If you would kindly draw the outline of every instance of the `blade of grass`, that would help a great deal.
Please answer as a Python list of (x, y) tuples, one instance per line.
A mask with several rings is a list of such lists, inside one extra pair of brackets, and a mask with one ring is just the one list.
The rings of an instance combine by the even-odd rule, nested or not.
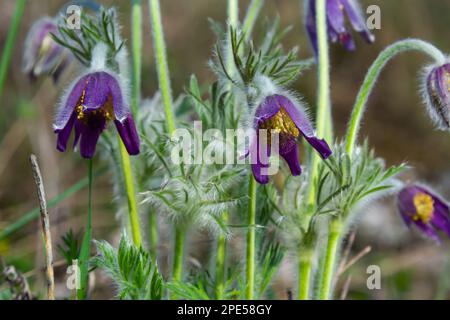
[[(0, 241), (8, 237), (36, 219), (38, 219), (40, 215), (40, 210), (38, 206), (30, 211), (24, 214), (15, 222), (11, 224), (1, 231), (0, 232)], [(86, 177), (76, 183), (54, 198), (49, 201), (47, 205), (48, 209), (52, 208), (81, 190), (88, 186), (89, 181), (88, 177)], [(94, 177), (98, 177), (101, 176), (107, 172), (107, 168), (100, 168), (95, 174), (94, 172)]]
[(20, 24), (23, 14), (25, 6), (25, 0), (17, 0), (15, 10), (13, 15), (8, 33), (0, 63), (0, 97), (1, 97), (7, 73), (11, 58), (14, 45), (17, 35)]

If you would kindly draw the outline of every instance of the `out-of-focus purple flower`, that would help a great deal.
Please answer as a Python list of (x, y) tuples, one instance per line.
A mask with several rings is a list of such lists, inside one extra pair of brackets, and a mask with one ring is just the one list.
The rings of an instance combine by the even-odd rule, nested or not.
[(426, 76), (425, 95), (426, 101), (428, 105), (428, 109), (432, 118), (440, 129), (444, 129), (446, 130), (450, 129), (450, 62), (437, 67), (430, 68), (430, 69)]
[(443, 230), (450, 238), (450, 212), (448, 204), (437, 195), (422, 186), (415, 185), (411, 185), (404, 188), (399, 192), (397, 202), (400, 213), (403, 219), (408, 226), (414, 224), (427, 236), (439, 242), (439, 238), (437, 234), (437, 230)]
[[(301, 134), (305, 138), (312, 147), (315, 148), (324, 159), (328, 158), (331, 154), (331, 150), (325, 141), (317, 138), (313, 128), (309, 120), (302, 110), (298, 107), (289, 99), (282, 95), (275, 94), (267, 97), (264, 100), (258, 107), (255, 113), (254, 126), (256, 133), (255, 137), (251, 143), (250, 149), (257, 154), (256, 161), (252, 160), (252, 172), (257, 182), (264, 184), (268, 182), (269, 178), (265, 171), (269, 166), (267, 159), (260, 158), (270, 157), (271, 147), (271, 136), (272, 132), (278, 133), (279, 141), (279, 155), (284, 158), (294, 176), (301, 174), (301, 168), (298, 156), (298, 147), (296, 141)], [(265, 132), (268, 140), (260, 139), (260, 133)], [(267, 142), (263, 144), (260, 140)]]
[(97, 142), (102, 131), (106, 128), (107, 122), (114, 121), (117, 130), (127, 150), (130, 155), (137, 155), (140, 151), (140, 142), (134, 122), (129, 109), (124, 101), (123, 90), (118, 79), (111, 73), (104, 71), (96, 71), (88, 74), (77, 80), (69, 91), (67, 96), (63, 100), (56, 118), (54, 129), (57, 136), (57, 149), (62, 152), (66, 150), (67, 143), (73, 128), (75, 132), (74, 143), (74, 148), (80, 140), (80, 153), (85, 158), (92, 158), (95, 152)]
[(59, 31), (57, 25), (54, 20), (48, 17), (44, 17), (35, 22), (30, 29), (25, 41), (23, 56), (23, 64), (22, 68), (24, 73), (28, 74), (31, 79), (34, 79), (42, 75), (51, 75), (56, 82), (60, 75), (73, 59), (70, 51), (63, 47), (53, 40), (51, 34), (59, 35)]
[[(366, 25), (365, 19), (359, 5), (356, 0), (326, 0), (326, 5), (327, 27), (329, 39), (334, 43), (338, 41), (348, 50), (355, 50), (355, 44), (351, 34), (347, 29), (345, 21), (345, 16), (346, 14), (354, 30), (360, 33), (365, 40), (369, 43), (374, 42), (375, 38), (373, 34), (368, 29)], [(318, 49), (316, 23), (316, 0), (307, 0), (306, 17), (306, 27), (314, 50), (317, 56)]]

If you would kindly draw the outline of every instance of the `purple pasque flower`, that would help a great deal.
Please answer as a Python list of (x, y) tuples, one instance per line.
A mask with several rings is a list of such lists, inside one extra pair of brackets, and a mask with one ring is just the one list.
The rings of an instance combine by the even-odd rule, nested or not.
[[(326, 9), (328, 36), (330, 40), (334, 43), (338, 41), (348, 50), (355, 50), (355, 44), (352, 36), (346, 26), (345, 19), (345, 15), (347, 16), (353, 29), (361, 34), (364, 39), (369, 43), (374, 42), (375, 38), (373, 34), (367, 28), (365, 19), (359, 5), (356, 0), (326, 0)], [(306, 17), (306, 26), (309, 37), (315, 53), (317, 56), (318, 49), (316, 23), (316, 0), (307, 0)]]
[(408, 226), (409, 226), (413, 223), (427, 236), (439, 242), (439, 238), (437, 234), (437, 230), (444, 231), (450, 238), (450, 212), (448, 204), (437, 195), (431, 191), (422, 186), (416, 185), (411, 185), (403, 188), (399, 193), (397, 199), (398, 208), (403, 219)]
[(425, 97), (431, 117), (436, 123), (439, 128), (447, 130), (450, 129), (450, 63), (446, 63), (446, 64), (428, 69), (427, 76), (426, 74)]
[(35, 22), (30, 29), (25, 40), (22, 67), (24, 73), (28, 74), (31, 79), (34, 79), (42, 75), (51, 75), (56, 82), (61, 74), (71, 62), (73, 58), (69, 50), (55, 42), (51, 35), (52, 33), (58, 36), (59, 32), (56, 22), (52, 18), (44, 17)]
[[(275, 94), (266, 97), (261, 104), (257, 107), (253, 124), (256, 131), (256, 135), (251, 143), (250, 149), (252, 154), (257, 154), (256, 159), (252, 161), (252, 171), (255, 178), (258, 183), (263, 184), (267, 183), (269, 178), (265, 170), (270, 166), (267, 160), (271, 153), (271, 140), (272, 132), (278, 133), (279, 142), (278, 149), (278, 153), (287, 163), (293, 176), (301, 175), (301, 168), (298, 155), (298, 146), (296, 141), (301, 134), (313, 148), (315, 148), (324, 159), (328, 158), (332, 153), (327, 143), (323, 140), (317, 138), (310, 122), (305, 113), (288, 98), (282, 95)], [(260, 134), (267, 134), (267, 139), (260, 139)]]
[(66, 149), (67, 143), (73, 128), (75, 132), (74, 143), (75, 148), (80, 140), (80, 153), (85, 158), (92, 158), (95, 152), (97, 142), (100, 135), (109, 121), (114, 121), (117, 130), (127, 150), (130, 155), (137, 155), (140, 151), (140, 142), (134, 122), (129, 109), (125, 103), (123, 89), (118, 79), (113, 73), (105, 71), (95, 71), (83, 76), (76, 81), (63, 100), (56, 118), (54, 126), (54, 130), (57, 135), (57, 149), (63, 153)]

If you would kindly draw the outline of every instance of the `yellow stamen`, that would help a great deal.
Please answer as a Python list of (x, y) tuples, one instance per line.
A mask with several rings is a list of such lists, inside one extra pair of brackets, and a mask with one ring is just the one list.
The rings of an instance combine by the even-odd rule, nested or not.
[(292, 137), (297, 138), (300, 134), (299, 130), (292, 119), (283, 107), (280, 107), (280, 110), (273, 116), (262, 124), (260, 126), (261, 129), (268, 129), (267, 135), (268, 133), (268, 140), (270, 143), (270, 137), (271, 131), (282, 134), (286, 134)]
[[(77, 114), (77, 119), (81, 121), (87, 122), (90, 115), (95, 116), (99, 113), (107, 120), (115, 120), (114, 110), (113, 105), (112, 96), (110, 95), (104, 105), (99, 108), (88, 113), (85, 112), (84, 102), (86, 93), (86, 89), (84, 89), (79, 100), (75, 109), (75, 111)], [(86, 87), (88, 84), (90, 80), (86, 80)]]
[(431, 219), (433, 215), (434, 209), (434, 202), (433, 198), (429, 195), (425, 193), (419, 193), (414, 196), (413, 201), (414, 205), (416, 209), (416, 214), (412, 217), (414, 221), (416, 221), (421, 220), (424, 224), (428, 223)]

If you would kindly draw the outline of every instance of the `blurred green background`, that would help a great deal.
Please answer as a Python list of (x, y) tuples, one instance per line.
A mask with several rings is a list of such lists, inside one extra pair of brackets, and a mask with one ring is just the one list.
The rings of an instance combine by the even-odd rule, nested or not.
[[(20, 71), (24, 37), (34, 21), (44, 15), (53, 16), (66, 1), (46, 0), (34, 1), (28, 0), (1, 100), (0, 133), (0, 229), (14, 221), (25, 212), (37, 205), (28, 157), (31, 152), (35, 153), (41, 162), (48, 198), (53, 197), (85, 175), (87, 165), (77, 154), (57, 152), (51, 125), (55, 105), (70, 76), (56, 86), (48, 79), (33, 83)], [(407, 230), (396, 212), (393, 199), (387, 200), (365, 209), (366, 213), (361, 219), (352, 251), (352, 256), (370, 245), (372, 249), (342, 277), (338, 285), (338, 296), (347, 276), (351, 275), (349, 298), (388, 299), (417, 299), (448, 298), (448, 287), (450, 271), (448, 241), (438, 246)], [(450, 199), (450, 137), (446, 133), (434, 130), (422, 103), (419, 89), (421, 70), (428, 60), (417, 53), (406, 53), (394, 60), (383, 73), (371, 98), (360, 138), (368, 138), (378, 155), (386, 159), (388, 165), (406, 161), (413, 167), (404, 178), (407, 180), (425, 181)], [(396, 40), (412, 37), (430, 41), (445, 52), (450, 51), (448, 24), (450, 0), (363, 0), (363, 10), (372, 3), (381, 7), (381, 30), (375, 30), (376, 42), (369, 46), (356, 35), (357, 51), (348, 53), (339, 45), (332, 46), (332, 98), (334, 122), (337, 136), (342, 137), (358, 89), (368, 67), (382, 49)], [(163, 0), (161, 4), (174, 95), (182, 93), (190, 75), (195, 73), (202, 83), (214, 78), (207, 65), (215, 40), (206, 18), (210, 18), (223, 22), (226, 17), (226, 0)], [(0, 242), (0, 255), (27, 275), (33, 285), (43, 291), (42, 250), (39, 239), (39, 224), (35, 221), (8, 239)], [(313, 55), (303, 27), (303, 4), (298, 0), (267, 0), (255, 30), (255, 39), (260, 37), (265, 19), (270, 20), (279, 14), (282, 26), (294, 26), (283, 42), (285, 47), (300, 46), (300, 57), (306, 58)], [(111, 197), (112, 193), (107, 176), (95, 181), (95, 238), (116, 241), (119, 230)], [(84, 225), (85, 214), (84, 193), (80, 192), (51, 212), (55, 243), (70, 228), (78, 229)], [(151, 97), (157, 89), (156, 74), (153, 58), (147, 1), (144, 0), (143, 97)], [(316, 77), (314, 70), (309, 70), (294, 82), (290, 88), (301, 93), (314, 112)], [(294, 265), (288, 258), (276, 279), (277, 297), (283, 299), (296, 274)], [(15, 5), (15, 0), (2, 0), (0, 4), (0, 53), (3, 47)], [(123, 28), (122, 36), (130, 41), (130, 1), (99, 1), (106, 6), (116, 5)], [(382, 290), (368, 290), (366, 286), (366, 267), (371, 264), (380, 265), (382, 274)], [(94, 298), (108, 298), (112, 296), (107, 283), (95, 290)], [(65, 268), (57, 268), (60, 290), (63, 290)], [(193, 260), (201, 260), (201, 251), (195, 250), (189, 254)], [(249, 1), (240, 0), (241, 20)], [(207, 244), (207, 236), (198, 236)]]

